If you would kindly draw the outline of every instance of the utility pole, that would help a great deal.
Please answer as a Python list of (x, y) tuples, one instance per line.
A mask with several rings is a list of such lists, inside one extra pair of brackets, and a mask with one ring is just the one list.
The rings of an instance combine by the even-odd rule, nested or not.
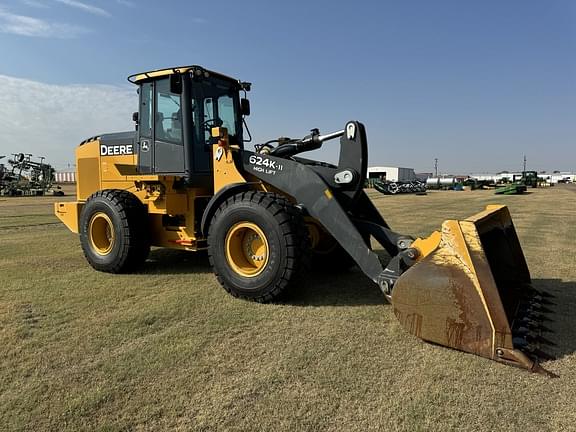
[(527, 171), (526, 170), (526, 161), (527, 163), (526, 155), (524, 155), (523, 162), (523, 172)]

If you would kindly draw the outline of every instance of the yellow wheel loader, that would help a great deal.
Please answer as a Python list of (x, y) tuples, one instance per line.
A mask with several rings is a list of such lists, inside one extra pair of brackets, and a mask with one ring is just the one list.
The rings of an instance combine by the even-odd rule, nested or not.
[[(138, 86), (139, 109), (133, 116), (137, 131), (96, 136), (82, 142), (76, 149), (77, 177), (77, 201), (55, 203), (55, 213), (70, 230), (78, 234), (85, 257), (96, 270), (113, 273), (134, 271), (145, 262), (151, 246), (196, 251), (206, 250), (219, 283), (233, 296), (260, 302), (276, 301), (300, 279), (309, 262), (355, 263), (381, 290), (403, 327), (421, 339), (533, 371), (544, 372), (537, 359), (545, 355), (540, 348), (543, 316), (548, 295), (531, 287), (528, 269), (509, 212), (505, 206), (488, 206), (485, 210), (465, 220), (449, 220), (427, 238), (416, 238), (392, 231), (363, 190), (367, 169), (367, 142), (365, 128), (359, 121), (349, 121), (341, 131), (322, 135), (316, 128), (302, 139), (282, 138), (254, 146), (256, 151), (245, 149), (245, 134), (249, 135), (244, 118), (251, 112), (246, 95), (252, 85), (195, 65), (151, 71), (130, 76), (128, 80)], [(324, 142), (338, 139), (341, 145), (338, 165), (301, 158), (299, 154), (322, 147)], [(385, 264), (371, 249), (372, 239), (382, 246), (392, 258)]]

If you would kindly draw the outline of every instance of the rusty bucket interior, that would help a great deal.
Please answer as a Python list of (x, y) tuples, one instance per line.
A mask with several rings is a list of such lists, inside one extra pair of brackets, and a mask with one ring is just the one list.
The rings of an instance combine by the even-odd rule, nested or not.
[(481, 212), (464, 220), (448, 220), (444, 222), (440, 233), (435, 233), (428, 238), (416, 240), (413, 245), (421, 253), (418, 261), (399, 278), (392, 293), (392, 302), (395, 314), (401, 323), (409, 332), (426, 341), (471, 353), (500, 362), (539, 372), (546, 372), (538, 363), (539, 359), (548, 357), (540, 347), (547, 340), (542, 336), (549, 295), (534, 289), (523, 252), (507, 206), (491, 205)]

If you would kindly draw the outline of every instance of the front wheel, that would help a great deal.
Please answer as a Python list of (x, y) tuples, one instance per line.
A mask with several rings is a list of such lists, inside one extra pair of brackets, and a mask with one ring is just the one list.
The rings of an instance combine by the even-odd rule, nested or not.
[(233, 296), (260, 302), (269, 302), (277, 299), (286, 292), (305, 268), (308, 251), (308, 237), (303, 219), (297, 209), (284, 198), (275, 194), (252, 191), (232, 196), (218, 208), (210, 224), (208, 239), (210, 263), (219, 282)]

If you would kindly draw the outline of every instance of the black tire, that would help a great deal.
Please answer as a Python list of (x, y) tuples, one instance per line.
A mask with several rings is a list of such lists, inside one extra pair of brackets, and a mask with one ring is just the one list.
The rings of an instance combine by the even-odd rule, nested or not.
[(311, 243), (311, 268), (315, 271), (325, 271), (334, 272), (345, 271), (354, 266), (355, 262), (339, 243), (315, 220), (307, 220), (307, 227)]
[(312, 252), (312, 270), (317, 271), (334, 273), (341, 272), (346, 272), (356, 265), (356, 264), (352, 257), (337, 243), (331, 251), (322, 253)]
[[(219, 282), (227, 292), (236, 297), (263, 303), (277, 300), (284, 295), (307, 267), (309, 243), (307, 230), (300, 212), (284, 198), (275, 194), (253, 191), (249, 191), (229, 197), (216, 211), (210, 223), (208, 239), (208, 251), (210, 263)], [(229, 238), (237, 227), (244, 224), (254, 226), (263, 234), (266, 245), (266, 256), (261, 268), (252, 275), (243, 274), (235, 267), (228, 242)]]
[[(134, 270), (146, 260), (150, 250), (147, 212), (145, 207), (132, 193), (121, 190), (103, 190), (95, 193), (89, 197), (81, 212), (79, 228), (81, 245), (85, 256), (92, 267), (97, 270), (112, 273), (122, 273)], [(113, 239), (102, 245), (98, 245), (96, 240), (98, 228), (95, 228), (101, 219), (107, 226)]]

